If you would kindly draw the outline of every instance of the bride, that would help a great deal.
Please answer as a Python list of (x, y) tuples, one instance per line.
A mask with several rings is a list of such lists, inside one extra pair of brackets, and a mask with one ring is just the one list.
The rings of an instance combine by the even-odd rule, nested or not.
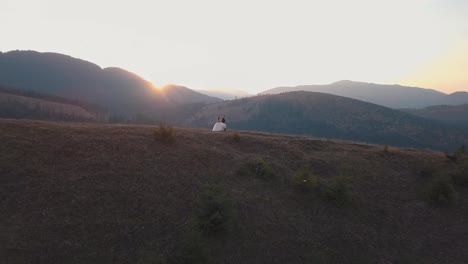
[[(212, 131), (226, 131), (225, 117), (224, 116), (221, 122), (221, 120), (219, 116), (218, 117), (217, 121), (214, 125)], [(223, 120), (225, 122), (222, 122)]]

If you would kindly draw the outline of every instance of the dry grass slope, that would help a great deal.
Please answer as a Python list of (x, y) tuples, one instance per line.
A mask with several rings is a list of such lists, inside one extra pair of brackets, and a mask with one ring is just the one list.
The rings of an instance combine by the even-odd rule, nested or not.
[[(239, 131), (213, 134), (210, 130), (176, 128), (176, 140), (170, 145), (153, 139), (156, 126), (98, 125), (9, 120), (0, 120), (0, 259), (6, 263), (175, 263), (211, 261), (215, 263), (467, 263), (468, 225), (468, 190), (465, 184), (452, 184), (457, 198), (453, 206), (447, 207), (434, 205), (426, 200), (425, 189), (435, 170), (440, 172), (457, 171), (459, 165), (448, 161), (443, 152), (390, 148), (385, 151), (383, 146), (358, 144), (349, 142)], [(229, 203), (229, 231), (217, 236), (208, 236), (195, 232), (194, 228), (205, 187), (212, 185), (223, 187), (223, 196)], [(353, 193), (352, 203), (341, 206), (315, 195), (297, 190), (295, 180), (304, 168), (309, 168), (313, 174), (299, 177), (331, 184), (343, 175), (344, 167)], [(245, 169), (261, 161), (274, 173), (274, 177), (259, 177)], [(208, 216), (221, 216), (210, 209)], [(236, 133), (240, 140), (233, 140)]]
[[(69, 104), (53, 102), (47, 100), (13, 94), (3, 93), (0, 90), (0, 116), (4, 118), (5, 117), (29, 118), (30, 119), (38, 118), (39, 113), (49, 114), (48, 118), (57, 120), (57, 116), (73, 118), (76, 120), (91, 121), (102, 121), (97, 115), (78, 106)], [(20, 116), (15, 116), (15, 114)]]

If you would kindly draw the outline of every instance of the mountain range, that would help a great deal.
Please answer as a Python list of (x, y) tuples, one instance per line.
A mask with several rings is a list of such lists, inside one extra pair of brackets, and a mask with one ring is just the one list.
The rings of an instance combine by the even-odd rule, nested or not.
[(102, 68), (95, 64), (65, 55), (54, 53), (41, 53), (33, 51), (13, 51), (0, 54), (0, 85), (13, 88), (79, 100), (101, 105), (113, 113), (124, 115), (144, 114), (150, 116), (157, 116), (162, 111), (175, 108), (179, 105), (184, 104), (221, 102), (221, 99), (204, 95), (182, 86), (171, 85), (161, 90), (156, 88), (149, 82), (135, 74), (116, 67)]
[(192, 126), (208, 127), (215, 121), (216, 115), (228, 114), (228, 123), (230, 128), (290, 134), (301, 134), (312, 135), (316, 137), (333, 138), (381, 144), (410, 147), (441, 149), (449, 150), (468, 143), (468, 131), (433, 120), (423, 118), (401, 111), (349, 98), (322, 93), (298, 91), (274, 95), (265, 95), (206, 105), (202, 107), (193, 115), (187, 119), (185, 125)]
[(81, 122), (109, 122), (109, 116), (106, 111), (97, 105), (93, 105), (85, 102), (78, 101), (56, 96), (51, 96), (29, 91), (24, 91), (5, 88), (0, 86), (0, 118), (30, 119), (43, 120), (55, 120)]
[(412, 114), (418, 116), (429, 119), (440, 121), (440, 122), (455, 125), (462, 127), (468, 128), (468, 104), (464, 104), (462, 105), (440, 105), (432, 106), (420, 109), (401, 109), (404, 111)]
[(224, 100), (232, 100), (240, 98), (248, 97), (252, 96), (252, 95), (244, 91), (236, 89), (225, 89), (219, 90), (211, 89), (207, 89), (205, 90), (196, 90), (196, 91), (204, 94), (210, 96), (220, 98)]
[[(56, 120), (155, 124), (161, 122), (182, 126), (210, 128), (220, 115), (226, 115), (229, 129), (250, 130), (279, 133), (312, 135), (316, 137), (331, 138), (408, 147), (429, 148), (449, 151), (468, 142), (467, 127), (459, 124), (465, 122), (465, 108), (452, 106), (434, 107), (423, 110), (413, 109), (428, 104), (449, 104), (463, 103), (467, 92), (460, 92), (448, 95), (433, 90), (395, 85), (382, 85), (345, 81), (323, 86), (303, 86), (273, 89), (256, 96), (227, 101), (200, 93), (183, 86), (167, 85), (159, 88), (135, 74), (119, 68), (102, 68), (92, 63), (65, 55), (30, 51), (13, 51), (0, 54), (0, 81), (2, 106), (0, 117)], [(313, 92), (308, 90), (324, 89), (329, 93)], [(308, 91), (287, 92), (296, 89)], [(397, 108), (406, 107), (403, 111), (389, 107)], [(335, 95), (344, 92), (347, 96)]]
[(276, 94), (294, 91), (304, 91), (328, 93), (360, 100), (392, 108), (422, 108), (435, 105), (456, 105), (468, 103), (468, 92), (456, 92), (451, 94), (447, 94), (431, 89), (412, 87), (397, 85), (384, 85), (371, 83), (359, 82), (345, 80), (326, 85), (302, 85), (291, 87), (286, 86), (270, 89), (260, 94)]

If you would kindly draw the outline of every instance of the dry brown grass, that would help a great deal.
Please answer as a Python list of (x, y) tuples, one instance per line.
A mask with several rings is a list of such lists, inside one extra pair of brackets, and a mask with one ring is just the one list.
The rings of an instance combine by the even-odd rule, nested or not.
[[(409, 259), (423, 263), (465, 263), (468, 258), (467, 244), (468, 194), (466, 186), (456, 185), (458, 203), (451, 208), (438, 208), (426, 203), (421, 194), (428, 180), (417, 173), (430, 165), (440, 168), (452, 168), (441, 152), (393, 148), (382, 156), (382, 146), (359, 144), (349, 142), (238, 131), (215, 134), (209, 130), (177, 128), (177, 141), (169, 146), (153, 139), (154, 126), (102, 125), (0, 120), (0, 259), (7, 263), (135, 263), (139, 261), (160, 261), (173, 259), (177, 252), (182, 252), (203, 186), (213, 183), (222, 185), (237, 215), (233, 231), (220, 238), (207, 238), (205, 250), (214, 263), (394, 263)], [(329, 181), (340, 174), (340, 167), (346, 166), (353, 183), (354, 201), (351, 207), (336, 207), (320, 199), (309, 199), (291, 186), (291, 179), (306, 165), (322, 180)], [(267, 181), (254, 175), (238, 173), (247, 163), (259, 160), (266, 162), (275, 174), (275, 180)], [(238, 133), (242, 139), (238, 142), (232, 141), (233, 133)]]

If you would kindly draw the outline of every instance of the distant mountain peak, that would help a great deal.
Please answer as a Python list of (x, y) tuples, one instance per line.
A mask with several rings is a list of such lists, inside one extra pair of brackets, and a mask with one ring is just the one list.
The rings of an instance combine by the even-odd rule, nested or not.
[(455, 92), (454, 92), (450, 94), (451, 96), (458, 95), (464, 95), (468, 94), (468, 92), (466, 91), (457, 91)]
[(163, 93), (155, 92), (154, 85), (136, 74), (121, 68), (115, 67), (102, 68), (93, 63), (67, 55), (57, 53), (30, 51), (22, 51), (18, 50), (0, 54), (0, 85), (15, 88), (21, 90), (28, 90), (44, 94), (79, 100), (103, 106), (113, 113), (125, 115), (134, 115), (143, 114), (155, 116), (163, 109), (177, 105), (200, 103), (219, 102), (223, 100), (201, 94), (183, 86), (169, 85)]
[(73, 57), (69, 55), (53, 52), (42, 52), (31, 50), (12, 50), (0, 54), (3, 56), (10, 56), (13, 58), (17, 58), (22, 57), (30, 62), (39, 61), (53, 63), (59, 63), (63, 65), (72, 64), (78, 64), (85, 65), (92, 68), (97, 69), (103, 69), (99, 65), (85, 60)]
[(178, 89), (190, 89), (186, 87), (181, 85), (171, 84), (166, 84), (160, 87), (161, 90)]
[(249, 97), (252, 96), (252, 95), (245, 91), (237, 89), (227, 88), (229, 89), (210, 89), (196, 90), (199, 92), (209, 96), (220, 98), (224, 100), (231, 100), (239, 98)]
[(359, 82), (350, 80), (339, 80), (341, 81), (337, 81), (330, 84), (331, 85), (342, 85), (357, 84), (367, 84), (363, 82)]
[(132, 73), (128, 71), (118, 67), (105, 67), (107, 68), (103, 68), (103, 70), (108, 71), (112, 71), (126, 73)]
[(306, 91), (327, 93), (347, 97), (377, 104), (392, 108), (420, 108), (435, 105), (445, 104), (450, 105), (456, 105), (468, 103), (468, 93), (461, 92), (448, 95), (442, 92), (431, 89), (417, 87), (405, 86), (394, 84), (379, 84), (353, 81), (349, 80), (342, 80), (326, 85), (301, 85), (293, 87), (278, 87), (265, 91), (259, 94), (278, 94), (282, 93), (302, 90)]
[(135, 73), (134, 73), (118, 67), (105, 67), (107, 68), (103, 68), (103, 71), (108, 73), (111, 74), (117, 75), (131, 80), (131, 79), (144, 82), (151, 83), (140, 76)]

